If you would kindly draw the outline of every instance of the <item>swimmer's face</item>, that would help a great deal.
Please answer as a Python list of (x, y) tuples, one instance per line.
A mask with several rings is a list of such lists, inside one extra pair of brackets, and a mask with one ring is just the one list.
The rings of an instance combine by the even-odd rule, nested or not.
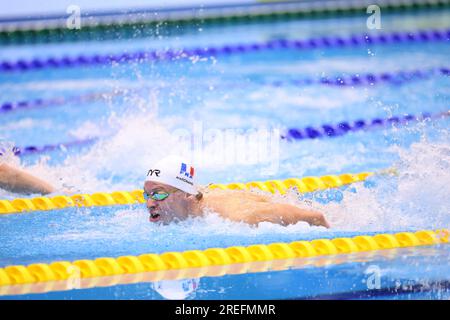
[(168, 193), (168, 197), (160, 201), (149, 198), (146, 202), (146, 205), (150, 215), (148, 220), (151, 222), (161, 222), (166, 224), (174, 220), (183, 220), (187, 218), (189, 213), (188, 211), (190, 198), (188, 194), (180, 190), (162, 183), (146, 181), (144, 185), (144, 192), (149, 194), (161, 192)]

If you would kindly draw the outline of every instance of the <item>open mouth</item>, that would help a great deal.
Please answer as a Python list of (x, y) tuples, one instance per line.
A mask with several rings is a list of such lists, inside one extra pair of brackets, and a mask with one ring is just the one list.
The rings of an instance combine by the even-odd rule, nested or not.
[(161, 217), (160, 214), (156, 213), (150, 213), (149, 221), (151, 222), (155, 222), (159, 221)]

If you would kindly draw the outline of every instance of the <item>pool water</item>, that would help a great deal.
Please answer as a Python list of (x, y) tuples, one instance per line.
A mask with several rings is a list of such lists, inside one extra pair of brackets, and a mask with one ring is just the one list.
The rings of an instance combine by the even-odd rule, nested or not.
[[(219, 55), (177, 57), (172, 59), (5, 72), (0, 72), (0, 103), (42, 100), (47, 103), (0, 113), (0, 142), (6, 161), (22, 165), (59, 187), (87, 193), (139, 189), (150, 164), (169, 153), (183, 153), (196, 163), (199, 183), (219, 182), (224, 183), (370, 171), (376, 172), (391, 167), (397, 168), (398, 176), (378, 175), (347, 187), (302, 195), (293, 191), (277, 200), (293, 203), (308, 199), (314, 208), (323, 211), (330, 222), (332, 228), (311, 227), (304, 223), (284, 227), (267, 223), (255, 227), (223, 220), (214, 214), (165, 226), (148, 223), (148, 215), (142, 205), (67, 209), (0, 216), (0, 266), (149, 253), (313, 239), (410, 230), (445, 228), (449, 226), (450, 154), (449, 117), (432, 117), (397, 125), (376, 126), (339, 136), (297, 140), (279, 138), (291, 128), (320, 127), (325, 124), (389, 118), (393, 116), (431, 114), (449, 112), (449, 73), (435, 71), (449, 69), (450, 42), (440, 41), (364, 45), (349, 47), (285, 48)], [(344, 264), (189, 280), (162, 284), (171, 292), (187, 286), (190, 292), (177, 298), (213, 299), (252, 298), (260, 299), (337, 298), (448, 299), (449, 249), (444, 246), (397, 251), (391, 258), (373, 256), (363, 262), (349, 260)], [(171, 50), (258, 43), (279, 39), (301, 40), (315, 38), (410, 31), (450, 29), (450, 9), (383, 15), (382, 30), (366, 30), (366, 16), (217, 26), (201, 26), (180, 34), (160, 35), (156, 29), (153, 37), (117, 40), (4, 46), (0, 52), (0, 61), (85, 55), (133, 53), (142, 50)], [(18, 296), (12, 298), (125, 298), (148, 299), (171, 298), (156, 284), (140, 283), (127, 285)], [(345, 77), (419, 71), (416, 77), (400, 77), (398, 81), (371, 81), (358, 85), (331, 85), (320, 81), (324, 78)], [(95, 141), (45, 152), (13, 156), (11, 147), (39, 146), (91, 139)], [(374, 264), (382, 271), (382, 290), (367, 292), (365, 269)], [(396, 282), (418, 284), (395, 291)], [(12, 199), (17, 196), (0, 190), (1, 199)], [(268, 134), (267, 141), (254, 140), (262, 131)], [(252, 147), (254, 141), (261, 142), (259, 150)], [(421, 282), (425, 279), (434, 285), (425, 287)], [(427, 266), (425, 275), (420, 266)]]

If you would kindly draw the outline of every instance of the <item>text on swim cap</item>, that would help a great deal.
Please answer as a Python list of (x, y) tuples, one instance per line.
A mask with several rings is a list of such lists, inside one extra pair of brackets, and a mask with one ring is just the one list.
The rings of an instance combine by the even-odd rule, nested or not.
[(158, 177), (159, 177), (160, 171), (159, 169), (150, 169), (147, 174), (147, 176), (152, 176), (154, 174)]

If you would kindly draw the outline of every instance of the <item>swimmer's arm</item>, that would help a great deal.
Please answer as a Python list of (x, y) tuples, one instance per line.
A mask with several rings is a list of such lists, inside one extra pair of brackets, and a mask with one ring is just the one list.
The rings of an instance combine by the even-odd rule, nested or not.
[(266, 203), (268, 204), (256, 205), (251, 214), (246, 215), (245, 217), (241, 217), (241, 220), (250, 224), (256, 224), (260, 222), (269, 222), (284, 225), (296, 224), (299, 221), (304, 221), (315, 226), (323, 226), (329, 229), (329, 225), (323, 214), (319, 212), (302, 209), (292, 205), (275, 203)]
[(13, 167), (4, 163), (0, 165), (0, 188), (4, 189), (8, 191), (16, 193), (31, 194), (46, 194), (51, 193), (55, 191), (54, 187), (48, 183), (22, 170)]

